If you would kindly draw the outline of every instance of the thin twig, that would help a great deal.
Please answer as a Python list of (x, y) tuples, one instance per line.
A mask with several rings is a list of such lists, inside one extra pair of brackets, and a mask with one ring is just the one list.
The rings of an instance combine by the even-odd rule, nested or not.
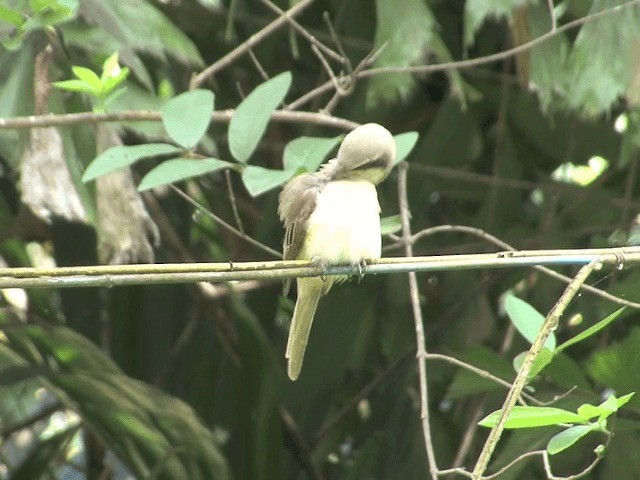
[(252, 49), (249, 49), (248, 52), (250, 59), (251, 59), (263, 80), (268, 80), (269, 76), (266, 71), (262, 66)]
[[(440, 225), (442, 226), (432, 227), (423, 230), (413, 235), (412, 240), (414, 243), (420, 239), (430, 235), (445, 232), (467, 233), (478, 237), (501, 248), (511, 251), (517, 252), (516, 248), (483, 230), (473, 227), (457, 225)], [(617, 304), (633, 308), (640, 309), (640, 303), (627, 300), (614, 295), (590, 285), (584, 284), (581, 289)], [(570, 283), (572, 279), (547, 267), (539, 265), (534, 265), (533, 268), (547, 275), (566, 283)]]
[(379, 67), (360, 72), (359, 77), (369, 77), (384, 74), (409, 73), (421, 73), (423, 74), (449, 70), (459, 70), (481, 65), (489, 64), (509, 58), (531, 49), (540, 44), (562, 33), (613, 13), (621, 11), (626, 8), (639, 4), (640, 0), (632, 0), (629, 2), (588, 15), (567, 23), (528, 42), (504, 51), (478, 58), (459, 61), (454, 61), (430, 65), (402, 67)]
[(557, 28), (557, 20), (553, 2), (553, 0), (547, 0), (547, 3), (549, 11), (551, 22), (551, 32), (555, 32)]
[(560, 318), (571, 301), (580, 290), (580, 285), (584, 284), (589, 276), (597, 266), (601, 265), (598, 261), (594, 260), (580, 269), (572, 282), (568, 285), (563, 294), (548, 314), (536, 338), (526, 356), (500, 411), (500, 415), (496, 424), (492, 429), (483, 447), (473, 471), (472, 480), (478, 480), (482, 478), (503, 431), (507, 420), (528, 380), (529, 373), (535, 359), (543, 347), (548, 337), (557, 327)]
[(233, 50), (198, 74), (193, 76), (190, 83), (190, 89), (195, 89), (202, 85), (203, 82), (230, 64), (260, 42), (286, 24), (287, 24), (289, 19), (295, 17), (312, 4), (314, 0), (302, 0), (285, 12), (275, 20), (253, 35)]
[[(244, 240), (269, 254), (277, 258), (282, 258), (282, 254), (258, 241), (244, 234), (242, 230), (237, 229), (204, 207), (176, 186), (171, 185), (171, 188), (179, 195), (200, 212), (211, 218), (221, 226)], [(242, 226), (240, 222), (238, 226)], [(236, 220), (239, 221), (239, 216)]]
[(232, 184), (230, 173), (227, 168), (225, 171), (225, 178), (228, 192), (233, 214), (236, 221), (237, 226), (237, 230), (241, 235), (242, 238), (246, 240), (247, 235), (244, 230), (243, 224), (237, 207), (236, 199)]
[[(286, 17), (287, 22), (312, 45), (320, 49), (323, 53), (339, 63), (344, 64), (346, 60), (348, 60), (344, 52), (337, 53), (318, 40), (305, 28), (301, 25), (292, 17)], [(261, 0), (262, 3), (279, 15), (283, 15), (285, 12), (269, 0)]]
[[(429, 421), (428, 390), (426, 363), (426, 357), (427, 353), (422, 314), (420, 303), (416, 272), (408, 272), (409, 289), (416, 334), (417, 355), (421, 405), (421, 413), (422, 427), (430, 473), (433, 480), (437, 480), (438, 472)], [(410, 227), (410, 214), (407, 191), (407, 176), (408, 166), (407, 162), (402, 162), (399, 168), (398, 187), (399, 205), (402, 222), (402, 236), (404, 243), (405, 254), (408, 258), (413, 257), (413, 248), (410, 240), (411, 236)]]

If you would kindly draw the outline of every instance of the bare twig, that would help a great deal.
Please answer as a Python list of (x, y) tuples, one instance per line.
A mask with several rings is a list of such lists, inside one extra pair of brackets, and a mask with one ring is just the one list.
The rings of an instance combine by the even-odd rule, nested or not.
[[(188, 195), (177, 187), (171, 184), (171, 188), (179, 195), (200, 212), (211, 218), (221, 226), (233, 233), (247, 242), (255, 246), (269, 254), (277, 258), (282, 258), (282, 254), (279, 252), (246, 235), (243, 231), (234, 227), (201, 205)], [(238, 216), (236, 221), (240, 221), (239, 216)], [(239, 223), (239, 227), (241, 228), (241, 223)]]
[[(287, 22), (313, 46), (314, 46), (323, 52), (323, 53), (339, 63), (344, 64), (346, 60), (348, 60), (344, 52), (337, 53), (318, 40), (306, 29), (290, 16), (285, 17)], [(279, 15), (285, 14), (285, 12), (269, 0), (261, 0), (262, 3)]]
[(589, 276), (597, 266), (601, 265), (598, 261), (594, 260), (580, 269), (573, 281), (568, 285), (563, 294), (548, 314), (536, 338), (526, 356), (500, 411), (500, 415), (496, 424), (489, 434), (473, 471), (472, 480), (478, 480), (482, 478), (503, 431), (507, 420), (517, 400), (525, 386), (534, 361), (549, 336), (557, 327), (560, 318), (571, 301), (580, 290), (580, 285), (584, 284)]
[[(433, 480), (438, 480), (438, 471), (432, 439), (429, 420), (428, 393), (428, 388), (426, 366), (426, 345), (422, 313), (420, 303), (416, 272), (409, 272), (408, 276), (410, 296), (415, 325), (419, 382), (420, 388), (422, 428), (430, 474)], [(402, 162), (399, 168), (398, 187), (399, 203), (402, 222), (402, 236), (404, 243), (405, 254), (408, 258), (413, 257), (413, 248), (411, 243), (410, 218), (407, 190), (407, 176), (408, 166), (407, 162)]]
[(263, 80), (268, 80), (269, 76), (266, 71), (262, 66), (252, 49), (249, 49), (248, 52), (250, 59), (251, 59)]
[(247, 235), (244, 230), (243, 224), (237, 206), (236, 199), (231, 179), (230, 173), (227, 168), (225, 171), (225, 179), (233, 214), (236, 221), (237, 229), (236, 231), (240, 233), (242, 238), (246, 240)]
[[(87, 112), (67, 114), (49, 114), (37, 116), (28, 116), (8, 118), (0, 118), (0, 129), (24, 129), (53, 126), (69, 126), (86, 123), (113, 122), (161, 121), (161, 112), (148, 110), (133, 110), (119, 112), (101, 113)], [(357, 127), (358, 123), (342, 118), (314, 112), (294, 111), (286, 110), (274, 111), (271, 116), (271, 121), (287, 123), (305, 123), (336, 128), (349, 131)], [(235, 110), (229, 109), (227, 110), (213, 112), (211, 119), (213, 123), (228, 123), (231, 119)]]
[(222, 58), (206, 68), (201, 72), (193, 76), (190, 83), (190, 89), (195, 89), (202, 85), (204, 81), (229, 65), (239, 57), (283, 26), (288, 23), (289, 19), (294, 17), (299, 14), (305, 9), (312, 4), (314, 0), (302, 0), (287, 11), (282, 13), (282, 15), (249, 38)]
[[(440, 225), (442, 226), (432, 227), (423, 230), (413, 235), (411, 239), (414, 243), (420, 239), (430, 235), (445, 232), (467, 233), (478, 237), (501, 248), (514, 252), (518, 252), (513, 246), (478, 228), (458, 225)], [(640, 303), (627, 300), (614, 295), (590, 285), (584, 284), (581, 289), (612, 302), (620, 305), (638, 309), (640, 308)], [(547, 267), (536, 264), (533, 268), (551, 277), (562, 281), (568, 284), (572, 279)]]
[(639, 4), (640, 0), (631, 0), (631, 1), (588, 15), (567, 23), (528, 42), (510, 49), (500, 52), (482, 57), (467, 60), (447, 62), (438, 64), (418, 66), (402, 67), (379, 67), (360, 72), (359, 77), (368, 77), (383, 74), (406, 73), (431, 73), (439, 71), (454, 70), (459, 70), (481, 65), (489, 64), (509, 58), (529, 50), (542, 43), (560, 34), (600, 18), (622, 10), (629, 7)]
[(553, 2), (553, 0), (547, 0), (547, 3), (549, 11), (551, 22), (551, 32), (555, 32), (557, 28), (557, 20)]

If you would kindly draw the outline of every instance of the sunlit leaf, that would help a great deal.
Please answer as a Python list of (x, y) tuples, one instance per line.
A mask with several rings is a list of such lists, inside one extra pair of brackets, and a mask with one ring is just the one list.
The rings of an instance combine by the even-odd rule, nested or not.
[(175, 97), (166, 103), (162, 110), (162, 120), (164, 126), (171, 138), (179, 144), (188, 149), (194, 147), (200, 140), (206, 131), (210, 122), (212, 113), (214, 108), (214, 95), (211, 91), (200, 89), (186, 92)]
[(231, 120), (228, 133), (230, 150), (235, 159), (245, 164), (256, 148), (264, 133), (272, 113), (283, 101), (291, 84), (292, 77), (290, 72), (283, 72), (255, 88), (237, 107)]
[(308, 172), (315, 172), (320, 165), (335, 148), (344, 136), (339, 136), (331, 138), (301, 136), (289, 142), (284, 149), (283, 160), (283, 165), (285, 170), (295, 170), (302, 166)]
[[(550, 407), (516, 406), (511, 411), (504, 428), (509, 429), (529, 428), (554, 425), (565, 423), (583, 423), (582, 417), (572, 412), (558, 408)], [(482, 426), (491, 428), (496, 425), (500, 415), (499, 410), (490, 414), (479, 422), (478, 424)]]
[(250, 194), (255, 197), (285, 183), (288, 180), (295, 174), (295, 170), (274, 170), (256, 166), (248, 166), (243, 170), (242, 179), (244, 184)]
[(16, 10), (4, 5), (0, 5), (0, 21), (4, 21), (12, 24), (17, 27), (20, 27), (25, 21), (20, 11)]
[(83, 81), (93, 88), (94, 90), (99, 92), (102, 88), (102, 82), (99, 76), (94, 72), (90, 69), (84, 67), (78, 66), (73, 66), (72, 71), (77, 78)]
[(607, 326), (619, 317), (625, 309), (625, 307), (622, 307), (587, 329), (568, 340), (560, 345), (556, 348), (556, 352), (560, 352), (568, 347), (586, 339), (595, 334)]
[[(532, 365), (529, 373), (529, 377), (532, 378), (538, 375), (554, 358), (554, 353), (544, 346), (537, 355)], [(514, 369), (515, 371), (519, 371), (521, 369), (523, 361), (528, 352), (522, 352), (515, 357), (513, 361)]]
[(145, 144), (134, 146), (117, 146), (109, 149), (102, 153), (89, 164), (82, 177), (82, 182), (87, 182), (108, 173), (130, 165), (143, 158), (167, 154), (175, 153), (180, 150), (173, 145), (165, 144)]
[(57, 88), (64, 90), (83, 93), (86, 93), (93, 96), (98, 96), (100, 92), (100, 89), (96, 89), (82, 80), (77, 80), (68, 80), (55, 82), (51, 83)]
[(143, 191), (148, 189), (182, 180), (207, 174), (225, 168), (233, 168), (234, 164), (213, 158), (194, 159), (176, 158), (177, 159), (166, 160), (147, 173), (139, 184), (138, 190)]
[(395, 135), (394, 138), (396, 145), (396, 158), (395, 162), (398, 163), (402, 162), (411, 152), (415, 146), (420, 135), (416, 132), (407, 132), (401, 134)]

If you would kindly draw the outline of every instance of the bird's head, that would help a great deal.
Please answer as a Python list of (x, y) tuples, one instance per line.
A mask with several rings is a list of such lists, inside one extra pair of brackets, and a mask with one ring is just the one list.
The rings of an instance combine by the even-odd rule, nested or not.
[(377, 185), (386, 178), (394, 164), (396, 155), (396, 145), (393, 137), (387, 129), (379, 124), (370, 123), (359, 126), (347, 135), (340, 146), (337, 156), (335, 178), (345, 180), (365, 180)]

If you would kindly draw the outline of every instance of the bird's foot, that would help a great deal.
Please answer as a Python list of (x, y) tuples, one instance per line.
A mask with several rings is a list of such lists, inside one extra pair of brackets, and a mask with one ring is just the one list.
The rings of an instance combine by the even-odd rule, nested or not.
[(326, 271), (330, 265), (331, 264), (324, 259), (320, 257), (313, 257), (311, 260), (312, 264), (316, 267), (321, 269), (323, 273), (322, 273), (320, 277), (322, 281), (326, 281), (327, 279)]
[(351, 266), (355, 268), (357, 268), (358, 274), (358, 282), (360, 282), (364, 276), (364, 269), (367, 265), (367, 261), (364, 259), (360, 259), (360, 260), (353, 262)]

